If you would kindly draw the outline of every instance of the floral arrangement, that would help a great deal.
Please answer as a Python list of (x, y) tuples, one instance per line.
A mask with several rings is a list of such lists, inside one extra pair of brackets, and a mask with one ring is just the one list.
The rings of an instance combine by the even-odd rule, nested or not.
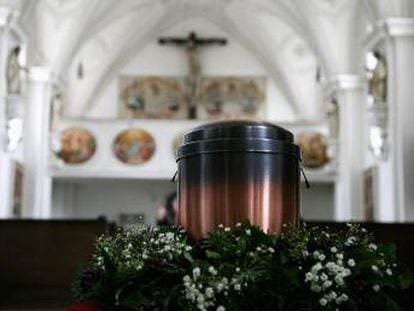
[(298, 228), (286, 226), (280, 235), (265, 234), (260, 228), (244, 223), (231, 228), (220, 226), (201, 241), (193, 241), (183, 229), (172, 227), (153, 228), (149, 227), (135, 228), (100, 237), (96, 243), (96, 249), (93, 259), (80, 273), (73, 284), (76, 301), (95, 301), (105, 310), (217, 310), (370, 310), (376, 308), (380, 310), (400, 310), (394, 296), (411, 284), (411, 277), (396, 263), (395, 248), (391, 245), (375, 245), (372, 235), (359, 225), (350, 225), (342, 232), (330, 232), (329, 228), (307, 228), (305, 224)]

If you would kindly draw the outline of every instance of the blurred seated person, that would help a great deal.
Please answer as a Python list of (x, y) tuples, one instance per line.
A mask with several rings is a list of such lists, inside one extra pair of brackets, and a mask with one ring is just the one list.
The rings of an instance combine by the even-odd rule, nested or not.
[(165, 206), (158, 207), (157, 214), (156, 224), (160, 226), (168, 225), (170, 226), (175, 224), (175, 216), (177, 212), (178, 208), (177, 194), (175, 191), (167, 196)]

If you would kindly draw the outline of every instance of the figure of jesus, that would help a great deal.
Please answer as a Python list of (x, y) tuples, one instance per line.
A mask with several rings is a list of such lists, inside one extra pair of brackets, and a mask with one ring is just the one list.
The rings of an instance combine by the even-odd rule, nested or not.
[(160, 44), (171, 44), (183, 47), (186, 49), (189, 66), (189, 73), (187, 79), (187, 99), (190, 105), (189, 114), (189, 119), (196, 119), (196, 110), (198, 95), (198, 91), (200, 83), (201, 77), (201, 66), (198, 53), (198, 47), (204, 47), (210, 45), (225, 45), (227, 42), (227, 40), (223, 38), (198, 38), (195, 32), (191, 32), (187, 38), (180, 38), (170, 37), (160, 38), (159, 41)]

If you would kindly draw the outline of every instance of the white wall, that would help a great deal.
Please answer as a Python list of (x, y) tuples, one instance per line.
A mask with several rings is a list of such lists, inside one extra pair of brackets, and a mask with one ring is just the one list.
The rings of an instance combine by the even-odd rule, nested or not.
[(117, 221), (120, 213), (129, 213), (134, 214), (145, 213), (146, 223), (154, 223), (157, 208), (165, 204), (165, 199), (167, 195), (175, 191), (176, 185), (170, 181), (164, 180), (143, 180), (89, 179), (87, 180), (55, 180), (53, 185), (54, 191), (54, 196), (53, 200), (54, 204), (53, 215), (54, 218), (79, 218), (81, 219), (96, 218), (100, 216), (104, 216), (111, 221)]
[[(135, 120), (126, 120), (116, 119), (118, 114), (118, 75), (150, 75), (185, 76), (188, 71), (187, 57), (184, 49), (171, 46), (160, 46), (155, 39), (136, 54), (126, 66), (106, 86), (96, 101), (92, 102), (91, 108), (84, 119), (67, 119), (62, 121), (61, 129), (71, 126), (80, 126), (88, 128), (97, 137), (97, 152), (91, 160), (84, 164), (71, 167), (59, 166), (52, 171), (56, 175), (73, 178), (71, 182), (54, 180), (53, 217), (96, 217), (101, 214), (106, 215), (112, 220), (116, 219), (120, 211), (138, 212), (140, 207), (148, 213), (148, 220), (153, 218), (155, 207), (160, 205), (168, 191), (172, 191), (173, 186), (166, 180), (174, 174), (175, 164), (171, 142), (180, 134), (200, 123), (195, 121)], [(182, 36), (194, 31), (201, 36), (226, 37), (229, 43), (223, 47), (217, 46), (200, 49), (200, 56), (202, 67), (202, 74), (208, 76), (224, 76), (228, 75), (245, 76), (267, 76), (266, 93), (267, 97), (263, 117), (274, 122), (288, 123), (294, 121), (296, 117), (281, 91), (270, 77), (265, 67), (247, 50), (233, 38), (219, 28), (202, 18), (190, 18), (167, 30), (162, 36)], [(152, 159), (143, 165), (132, 166), (121, 163), (114, 156), (111, 149), (113, 140), (120, 131), (131, 127), (138, 127), (146, 129), (153, 135), (157, 145), (157, 149)], [(327, 197), (321, 206), (322, 212), (314, 214), (325, 216), (324, 207), (332, 204), (328, 187), (323, 189), (321, 195)], [(312, 205), (318, 200), (319, 192), (312, 191), (313, 195), (307, 194)], [(79, 84), (80, 94), (73, 93), (72, 99), (82, 94), (82, 88)], [(70, 79), (75, 80), (76, 70), (75, 66)], [(159, 178), (159, 180), (136, 180), (141, 178)], [(89, 74), (85, 63), (85, 82)], [(100, 176), (106, 179), (88, 179)], [(312, 215), (312, 210), (306, 209), (308, 215)]]
[[(228, 44), (224, 46), (213, 46), (199, 49), (202, 71), (202, 75), (209, 76), (267, 76), (265, 118), (277, 121), (291, 121), (295, 118), (287, 101), (268, 74), (266, 70), (251, 53), (239, 44), (236, 40), (220, 29), (202, 18), (190, 18), (167, 31), (162, 36), (186, 36), (191, 30), (203, 37), (223, 37), (228, 39)], [(184, 76), (188, 73), (188, 62), (185, 49), (167, 45), (160, 46), (155, 39), (143, 49), (122, 69), (118, 75), (151, 75)], [(116, 76), (92, 105), (93, 107), (86, 117), (99, 118), (113, 118), (117, 116), (118, 90), (118, 80)]]
[(302, 185), (302, 209), (301, 214), (302, 218), (306, 221), (332, 221), (334, 218), (334, 183), (311, 183), (311, 187), (308, 189)]

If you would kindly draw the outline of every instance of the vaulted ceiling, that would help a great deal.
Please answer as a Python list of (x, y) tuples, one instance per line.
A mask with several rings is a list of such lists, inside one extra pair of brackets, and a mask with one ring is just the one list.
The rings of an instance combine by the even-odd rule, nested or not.
[(36, 0), (1, 0), (0, 4), (12, 5), (21, 12), (21, 19), (29, 39), (29, 63), (50, 66), (54, 74), (62, 85), (70, 86), (72, 82), (69, 73), (81, 58), (89, 72), (93, 72), (83, 86), (81, 103), (77, 99), (76, 110), (81, 115), (87, 112), (90, 107), (109, 82), (139, 51), (167, 30), (185, 19), (196, 16), (204, 18), (227, 33), (254, 56), (263, 66), (282, 92), (299, 118), (305, 119), (309, 109), (303, 104), (315, 87), (303, 80), (314, 75), (317, 68), (321, 68), (326, 78), (339, 74), (358, 73), (362, 71), (362, 56), (359, 49), (362, 39), (377, 20), (391, 12), (397, 16), (412, 15), (413, 7), (409, 0), (249, 0)]

